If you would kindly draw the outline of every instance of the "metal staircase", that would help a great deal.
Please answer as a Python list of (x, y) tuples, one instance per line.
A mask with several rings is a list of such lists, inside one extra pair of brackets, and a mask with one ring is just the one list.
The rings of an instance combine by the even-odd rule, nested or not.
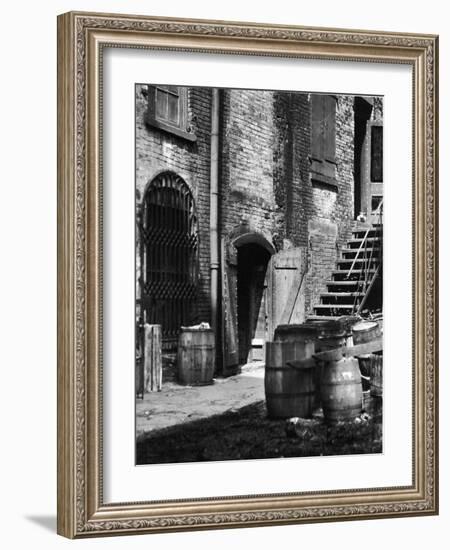
[(352, 232), (352, 238), (346, 243), (346, 247), (341, 250), (336, 269), (332, 273), (332, 279), (326, 282), (327, 290), (320, 295), (320, 303), (314, 306), (314, 314), (308, 317), (308, 321), (336, 319), (343, 316), (360, 315), (365, 309), (369, 309), (372, 313), (382, 311), (382, 202), (375, 213), (377, 223), (367, 228), (356, 227)]

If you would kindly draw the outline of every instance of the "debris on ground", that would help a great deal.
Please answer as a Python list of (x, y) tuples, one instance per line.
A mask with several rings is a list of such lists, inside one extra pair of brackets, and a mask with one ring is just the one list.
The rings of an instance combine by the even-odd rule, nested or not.
[(382, 428), (381, 415), (371, 415), (364, 413), (358, 417), (359, 421), (342, 421), (327, 425), (318, 413), (310, 419), (293, 418), (288, 420), (268, 418), (265, 401), (263, 400), (237, 410), (229, 410), (224, 413), (183, 423), (140, 435), (137, 441), (137, 464), (144, 464), (189, 462), (290, 457), (300, 457), (382, 453)]

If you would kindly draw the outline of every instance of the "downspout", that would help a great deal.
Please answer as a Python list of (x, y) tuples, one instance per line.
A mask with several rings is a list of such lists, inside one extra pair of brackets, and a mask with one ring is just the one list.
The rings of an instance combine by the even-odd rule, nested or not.
[(210, 164), (210, 270), (211, 292), (211, 325), (215, 335), (216, 345), (216, 349), (218, 349), (218, 307), (219, 285), (219, 270), (220, 266), (219, 257), (218, 210), (219, 180), (219, 129), (220, 107), (220, 91), (216, 88), (212, 88), (211, 118)]

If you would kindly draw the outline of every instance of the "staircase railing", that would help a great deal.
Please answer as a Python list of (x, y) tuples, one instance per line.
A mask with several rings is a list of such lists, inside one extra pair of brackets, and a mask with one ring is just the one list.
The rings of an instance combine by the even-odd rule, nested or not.
[(355, 265), (358, 260), (359, 255), (364, 246), (365, 250), (367, 247), (367, 243), (368, 235), (372, 228), (368, 228), (359, 247), (357, 251), (354, 259), (347, 275), (346, 278), (349, 279), (354, 269)]
[(380, 263), (377, 267), (375, 272), (367, 288), (361, 301), (357, 307), (356, 312), (357, 315), (359, 315), (363, 308), (377, 277), (381, 268), (381, 264)]
[[(381, 269), (382, 255), (381, 247), (378, 254), (374, 256), (374, 249), (375, 239), (370, 250), (370, 257), (367, 256), (368, 242), (368, 236), (373, 227), (369, 227), (366, 232), (356, 254), (351, 267), (347, 275), (347, 279), (349, 279), (362, 249), (364, 250), (363, 264), (359, 274), (358, 281), (357, 290), (355, 294), (352, 313), (360, 314), (366, 302), (372, 288), (378, 276)], [(375, 236), (382, 232), (383, 199), (377, 208), (371, 215), (378, 218), (377, 228), (375, 231)], [(379, 260), (375, 271), (371, 275), (371, 270), (375, 265), (375, 259)], [(359, 303), (359, 292), (364, 292), (364, 296)], [(382, 244), (382, 239), (380, 239), (380, 247)]]

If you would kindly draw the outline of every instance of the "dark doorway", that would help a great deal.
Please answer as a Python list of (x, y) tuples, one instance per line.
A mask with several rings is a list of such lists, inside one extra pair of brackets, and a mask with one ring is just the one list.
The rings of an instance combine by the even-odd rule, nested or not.
[(238, 247), (238, 259), (237, 282), (239, 359), (241, 365), (254, 360), (262, 359), (261, 355), (266, 329), (266, 290), (265, 283), (267, 267), (270, 257), (270, 253), (260, 245), (254, 244), (248, 244)]

